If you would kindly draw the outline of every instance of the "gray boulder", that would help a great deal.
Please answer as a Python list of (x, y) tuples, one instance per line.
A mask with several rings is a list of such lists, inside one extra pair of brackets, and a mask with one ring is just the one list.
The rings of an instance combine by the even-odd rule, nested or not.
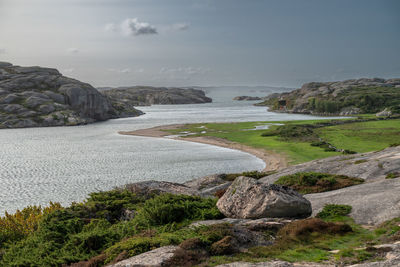
[(218, 209), (226, 216), (230, 218), (236, 218), (253, 219), (271, 217), (285, 217), (287, 218), (300, 217), (304, 218), (310, 216), (312, 211), (310, 202), (295, 191), (287, 187), (263, 184), (252, 178), (240, 176), (231, 185), (217, 203)]
[(125, 185), (118, 189), (126, 190), (139, 195), (150, 196), (148, 195), (154, 194), (167, 193), (179, 195), (180, 194), (184, 195), (199, 196), (200, 192), (196, 190), (181, 184), (163, 181), (156, 181), (152, 180), (150, 181), (146, 181), (135, 183)]
[(164, 246), (136, 256), (130, 258), (108, 266), (113, 267), (158, 267), (165, 266), (165, 263), (173, 257), (176, 250), (180, 248), (177, 246)]

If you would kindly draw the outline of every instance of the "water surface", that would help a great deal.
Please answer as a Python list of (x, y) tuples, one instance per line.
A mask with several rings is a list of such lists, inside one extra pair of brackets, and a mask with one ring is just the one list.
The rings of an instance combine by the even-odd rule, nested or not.
[(158, 138), (127, 136), (117, 134), (118, 131), (141, 129), (166, 124), (208, 122), (254, 121), (294, 120), (314, 118), (310, 116), (282, 114), (267, 112), (266, 107), (254, 107), (252, 102), (233, 102), (229, 94), (214, 89), (209, 92), (215, 103), (195, 105), (159, 105), (141, 108), (146, 114), (139, 117), (113, 120), (84, 126), (18, 129), (0, 130), (0, 214), (34, 204), (44, 205), (50, 201), (57, 201), (65, 205), (75, 201), (82, 201), (90, 192), (110, 189), (118, 185), (152, 179), (179, 182), (206, 175), (224, 172), (239, 172), (264, 168), (264, 163), (254, 156), (243, 152), (202, 144)]

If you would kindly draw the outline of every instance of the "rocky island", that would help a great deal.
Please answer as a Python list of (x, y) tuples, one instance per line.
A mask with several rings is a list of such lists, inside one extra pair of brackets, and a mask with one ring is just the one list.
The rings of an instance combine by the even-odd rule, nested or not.
[(172, 88), (160, 87), (138, 86), (132, 87), (124, 87), (101, 90), (102, 94), (111, 100), (111, 102), (116, 109), (124, 109), (136, 106), (147, 106), (155, 104), (195, 104), (208, 103), (212, 102), (212, 99), (206, 96), (204, 91), (198, 89), (188, 88)]
[(363, 113), (377, 113), (381, 112), (385, 116), (395, 113), (400, 113), (400, 79), (364, 78), (334, 82), (313, 82), (304, 84), (301, 88), (293, 91), (279, 94), (275, 93), (267, 96), (266, 100), (256, 105), (262, 105), (269, 106), (271, 111), (321, 115), (351, 115)]
[(247, 96), (237, 96), (233, 98), (233, 100), (240, 101), (249, 101), (262, 100), (262, 98), (261, 97)]

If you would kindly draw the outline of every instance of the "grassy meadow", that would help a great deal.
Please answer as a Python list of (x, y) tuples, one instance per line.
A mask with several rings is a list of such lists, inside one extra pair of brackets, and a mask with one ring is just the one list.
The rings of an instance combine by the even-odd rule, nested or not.
[[(320, 139), (334, 146), (339, 149), (344, 149), (356, 152), (365, 152), (383, 149), (393, 144), (400, 142), (400, 119), (392, 119), (388, 120), (375, 120), (363, 122), (355, 122), (333, 126), (317, 127), (312, 129), (313, 132), (301, 132), (296, 133), (291, 136), (282, 136), (282, 134), (276, 134), (277, 129), (282, 128), (282, 125), (291, 127), (290, 131), (297, 127), (308, 126), (326, 122), (328, 120), (281, 121), (226, 123), (212, 123), (192, 124), (186, 125), (180, 129), (168, 130), (171, 134), (180, 134), (184, 132), (189, 132), (194, 134), (189, 137), (200, 136), (211, 136), (225, 139), (253, 147), (260, 148), (282, 154), (287, 158), (290, 164), (296, 164), (342, 154), (342, 152), (330, 151), (323, 147), (311, 145)], [(268, 129), (255, 130), (255, 126), (269, 125)]]

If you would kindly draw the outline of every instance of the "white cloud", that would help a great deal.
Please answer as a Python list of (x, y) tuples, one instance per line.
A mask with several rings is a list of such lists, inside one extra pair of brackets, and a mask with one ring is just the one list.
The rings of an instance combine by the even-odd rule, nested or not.
[(79, 49), (75, 48), (68, 48), (67, 51), (68, 53), (75, 54), (79, 53)]
[(141, 22), (136, 18), (128, 18), (123, 21), (120, 26), (123, 34), (129, 36), (149, 35), (158, 33), (156, 27), (153, 26), (146, 22)]
[(172, 29), (173, 29), (177, 31), (184, 31), (188, 29), (189, 28), (189, 24), (185, 23), (176, 23), (178, 24), (174, 24), (172, 25)]
[(3, 48), (0, 48), (0, 54), (5, 54), (6, 52), (7, 51)]

